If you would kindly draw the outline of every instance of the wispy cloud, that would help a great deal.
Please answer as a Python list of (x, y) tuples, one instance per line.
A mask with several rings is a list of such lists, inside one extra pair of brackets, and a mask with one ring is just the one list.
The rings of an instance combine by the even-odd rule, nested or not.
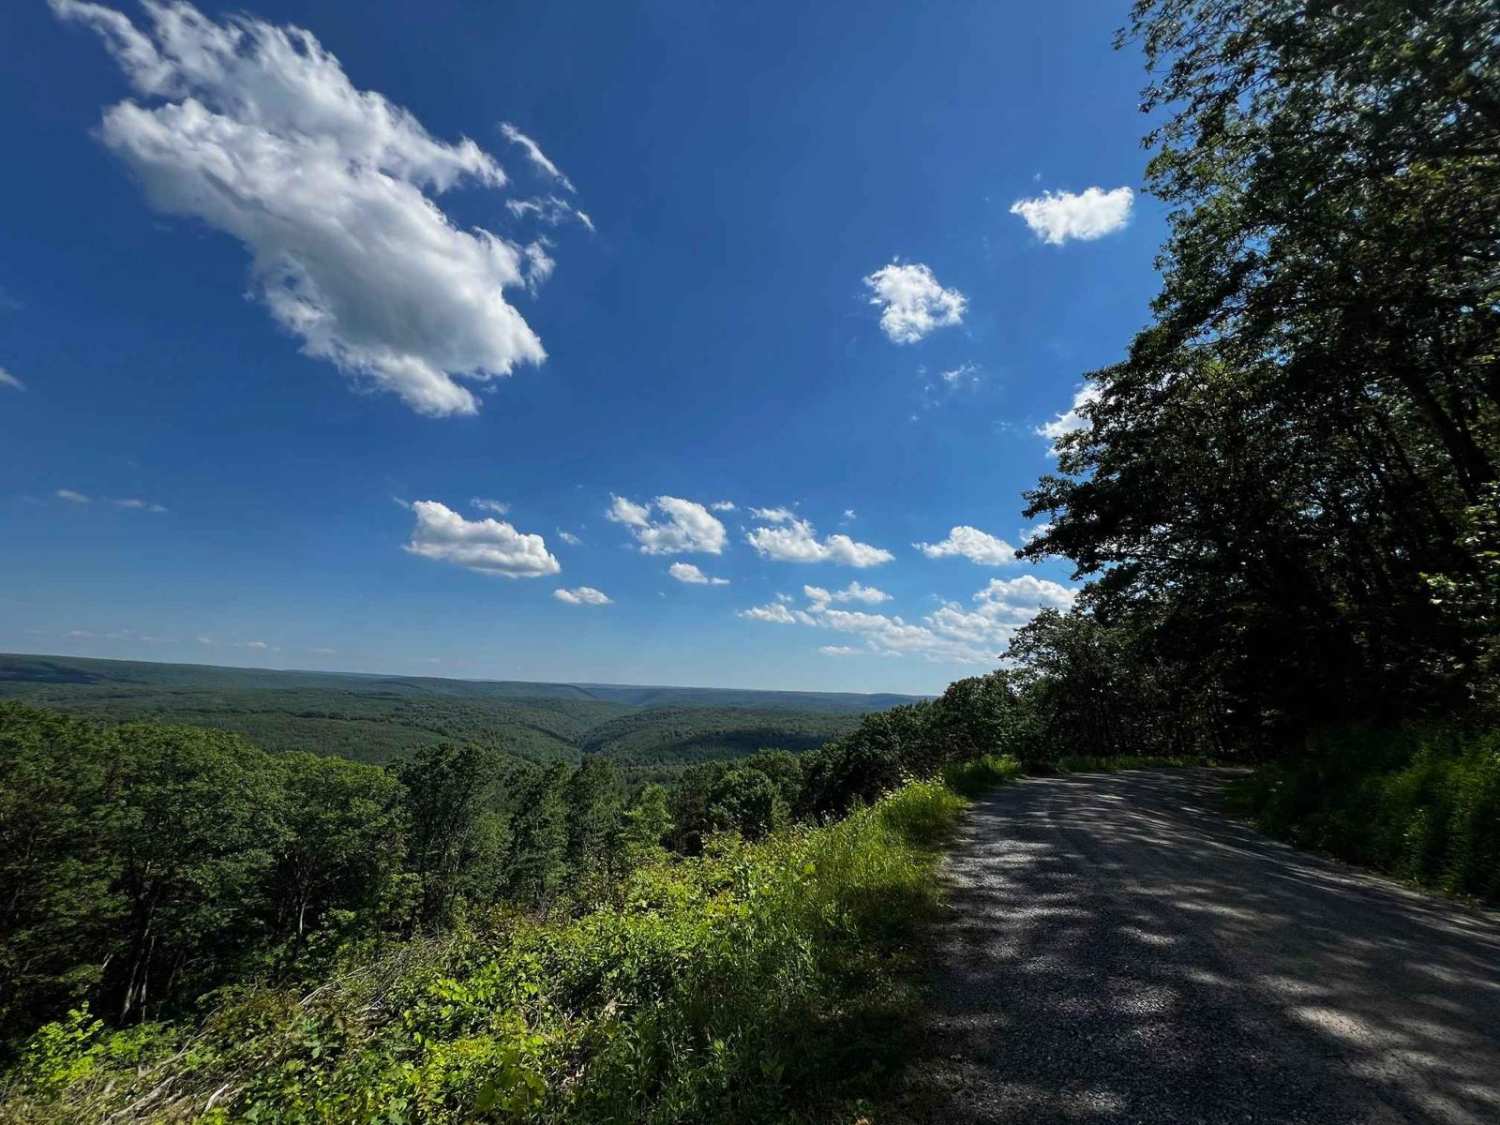
[(0, 386), (8, 387), (15, 390), (24, 391), (26, 387), (23, 381), (3, 367), (0, 367)]
[(571, 181), (543, 151), (535, 141), (508, 122), (503, 122), (500, 127), (502, 133), (508, 141), (521, 147), (533, 167), (549, 179), (554, 181), (571, 193), (576, 193), (576, 189)]
[(66, 501), (70, 503), (82, 505), (91, 503), (91, 498), (83, 493), (71, 489), (61, 488), (55, 491), (54, 496), (59, 499)]

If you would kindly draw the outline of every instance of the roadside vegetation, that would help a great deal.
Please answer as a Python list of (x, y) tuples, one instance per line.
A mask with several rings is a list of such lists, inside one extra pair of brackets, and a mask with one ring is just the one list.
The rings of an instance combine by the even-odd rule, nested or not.
[(299, 753), (268, 754), (225, 732), (147, 724), (103, 726), (15, 704), (0, 704), (0, 882), (12, 890), (0, 923), (0, 1011), (8, 1046), (0, 1118), (17, 1121), (95, 1121), (109, 1116), (294, 1121), (823, 1120), (852, 1108), (903, 1060), (911, 1014), (910, 947), (935, 899), (935, 855), (969, 795), (1017, 776), (1019, 762), (992, 754), (997, 734), (1022, 731), (1022, 701), (1005, 673), (956, 684), (942, 699), (867, 717), (851, 734), (804, 755), (772, 750), (686, 770), (673, 785), (628, 787), (610, 760), (592, 755), (577, 766), (528, 764), (481, 744), (433, 747), (392, 768)]

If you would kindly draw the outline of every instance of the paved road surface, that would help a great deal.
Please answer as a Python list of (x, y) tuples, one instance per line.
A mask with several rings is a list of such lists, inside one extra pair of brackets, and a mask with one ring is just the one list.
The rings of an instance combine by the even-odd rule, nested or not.
[(946, 868), (952, 894), (939, 938), (927, 1062), (919, 1068), (906, 1109), (916, 1120), (936, 1122), (1219, 1123), (1500, 1123), (1500, 914), (1469, 910), (1276, 844), (1217, 811), (1223, 771), (1132, 771), (1025, 781), (996, 791), (976, 805)]

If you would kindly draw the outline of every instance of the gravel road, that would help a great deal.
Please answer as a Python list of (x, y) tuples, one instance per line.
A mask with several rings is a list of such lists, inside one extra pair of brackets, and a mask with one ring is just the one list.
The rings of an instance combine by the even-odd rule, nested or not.
[(1465, 908), (1282, 846), (1217, 811), (1226, 770), (1131, 771), (1029, 780), (997, 790), (976, 804), (945, 867), (950, 894), (934, 953), (933, 1000), (924, 1061), (916, 1069), (902, 1115), (922, 1122), (1360, 1123), (1433, 1122), (1495, 1125), (1500, 1119), (1500, 914)]

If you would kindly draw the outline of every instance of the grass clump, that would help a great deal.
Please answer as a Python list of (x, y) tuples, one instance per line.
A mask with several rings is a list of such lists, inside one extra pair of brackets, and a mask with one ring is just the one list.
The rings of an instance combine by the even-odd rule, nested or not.
[(1021, 763), (1011, 755), (987, 755), (976, 759), (954, 763), (945, 768), (942, 775), (945, 784), (953, 791), (966, 797), (974, 797), (990, 789), (1019, 777), (1023, 771)]
[[(699, 858), (660, 861), (635, 873), (619, 904), (560, 922), (498, 912), (448, 936), (408, 941), (304, 994), (251, 985), (236, 991), (201, 1021), (110, 1030), (81, 1010), (31, 1036), (0, 1100), (0, 1119), (12, 1122), (96, 1121), (114, 1115), (157, 1120), (317, 1122), (668, 1122), (825, 1120), (852, 1113), (904, 1056), (914, 994), (901, 975), (920, 925), (934, 905), (936, 851), (966, 802), (943, 782), (913, 781), (835, 824), (786, 828), (755, 844), (730, 834), (714, 838)], [(1011, 764), (965, 767), (962, 777), (1011, 775)]]
[(1452, 894), (1500, 902), (1500, 733), (1430, 728), (1395, 731), (1345, 731), (1321, 735), (1301, 760), (1267, 766), (1232, 789), (1232, 804), (1267, 831), (1291, 842)]

